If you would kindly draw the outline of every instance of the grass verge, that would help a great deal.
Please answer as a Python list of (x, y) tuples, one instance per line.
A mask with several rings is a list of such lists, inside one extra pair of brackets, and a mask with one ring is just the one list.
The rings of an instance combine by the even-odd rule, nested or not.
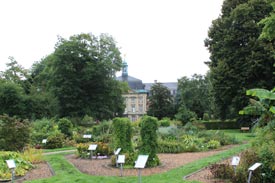
[[(46, 156), (46, 160), (50, 163), (55, 172), (56, 175), (50, 178), (31, 181), (27, 183), (68, 183), (69, 182), (80, 183), (134, 183), (138, 182), (138, 178), (136, 176), (132, 177), (116, 177), (112, 176), (108, 177), (100, 176), (93, 176), (84, 174), (79, 171), (71, 164), (65, 159), (64, 154), (57, 154), (51, 155)], [(165, 173), (157, 174), (149, 176), (142, 176), (142, 183), (172, 183), (170, 182), (177, 183), (197, 183), (199, 182), (183, 180), (183, 177), (202, 168), (211, 164), (219, 161), (223, 159), (228, 158), (244, 150), (250, 146), (249, 144), (245, 144), (238, 146), (213, 156), (201, 159), (178, 168), (169, 171)]]

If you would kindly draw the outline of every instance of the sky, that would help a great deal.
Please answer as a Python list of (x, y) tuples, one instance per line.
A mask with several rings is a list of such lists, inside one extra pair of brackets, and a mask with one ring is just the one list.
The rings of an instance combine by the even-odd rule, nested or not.
[(57, 37), (60, 36), (67, 39), (71, 36), (82, 33), (91, 33), (97, 35), (101, 33), (106, 33), (114, 37), (121, 52), (121, 55), (128, 64), (128, 74), (136, 78), (140, 79), (145, 83), (157, 81), (160, 82), (175, 82), (179, 79), (185, 76), (190, 77), (194, 74), (206, 74), (208, 67), (203, 63), (209, 60), (209, 52), (203, 44), (212, 21), (220, 16), (223, 0), (23, 0), (2, 0), (0, 4), (0, 71), (4, 71), (9, 56), (13, 56), (17, 62), (25, 68), (30, 69), (33, 63), (40, 60), (54, 51), (54, 47), (57, 42)]

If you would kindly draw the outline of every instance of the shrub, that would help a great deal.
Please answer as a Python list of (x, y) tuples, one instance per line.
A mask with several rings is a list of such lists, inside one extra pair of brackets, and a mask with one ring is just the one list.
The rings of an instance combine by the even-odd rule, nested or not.
[(63, 133), (58, 132), (54, 134), (52, 134), (47, 138), (47, 142), (45, 146), (47, 149), (62, 148), (65, 140), (65, 137)]
[(64, 137), (71, 138), (73, 134), (72, 130), (73, 126), (72, 122), (69, 119), (65, 118), (61, 118), (60, 120), (59, 118), (58, 124), (58, 128), (61, 132), (62, 133), (66, 136)]
[[(97, 147), (94, 153), (94, 155), (107, 156), (111, 155), (112, 153), (112, 152), (109, 146), (108, 145), (108, 144), (100, 142), (93, 142), (92, 144), (97, 144)], [(91, 143), (90, 143), (80, 143), (76, 145), (77, 151), (77, 155), (82, 158), (88, 158), (89, 156), (90, 151), (88, 149), (90, 144), (91, 145)]]
[(90, 115), (85, 115), (79, 124), (79, 125), (84, 126), (92, 126), (96, 124), (96, 123), (93, 118), (94, 117), (88, 116)]
[(0, 115), (0, 150), (15, 151), (21, 151), (28, 142), (29, 142), (30, 138), (30, 126), (28, 121), (26, 120), (22, 120), (15, 117), (10, 117), (7, 115)]
[(158, 153), (180, 153), (185, 151), (185, 147), (179, 142), (175, 141), (171, 141), (159, 140), (158, 143)]
[(10, 179), (11, 177), (11, 173), (6, 163), (6, 160), (12, 159), (14, 160), (16, 165), (15, 174), (17, 176), (22, 176), (26, 174), (28, 170), (29, 170), (34, 167), (33, 166), (30, 161), (29, 161), (26, 159), (20, 154), (16, 152), (5, 151), (3, 152), (0, 151), (0, 179)]
[(133, 151), (133, 147), (131, 139), (132, 137), (132, 128), (130, 120), (127, 118), (115, 118), (113, 121), (113, 133), (114, 131), (113, 138), (113, 147), (116, 148), (120, 148), (122, 149), (121, 152), (131, 152)]
[(140, 149), (140, 154), (145, 154), (149, 155), (147, 163), (146, 162), (147, 167), (151, 167), (159, 165), (160, 163), (159, 159), (156, 153), (157, 153), (158, 148), (157, 139), (157, 135), (156, 131), (158, 127), (157, 122), (157, 118), (149, 116), (146, 116), (142, 117), (141, 125), (141, 129), (140, 133), (142, 142), (142, 145)]
[(210, 119), (209, 114), (208, 113), (204, 113), (203, 116), (203, 120), (205, 121), (209, 121)]
[(163, 118), (163, 119), (159, 121), (159, 126), (162, 127), (166, 127), (170, 126), (170, 119), (168, 118)]
[(210, 140), (209, 143), (208, 141), (206, 145), (208, 149), (216, 149), (221, 146), (219, 141), (215, 140)]
[(194, 137), (196, 136), (187, 135), (183, 135), (182, 138), (182, 143), (185, 148), (185, 151), (188, 152), (193, 152), (200, 151), (206, 149), (206, 148), (203, 142), (204, 140), (205, 139)]
[(234, 171), (232, 166), (228, 164), (214, 164), (209, 166), (210, 171), (215, 178), (228, 179), (233, 177), (234, 175)]

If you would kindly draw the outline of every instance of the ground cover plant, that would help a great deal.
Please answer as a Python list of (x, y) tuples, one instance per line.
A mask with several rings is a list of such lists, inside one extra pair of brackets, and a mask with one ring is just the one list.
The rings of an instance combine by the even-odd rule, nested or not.
[(28, 148), (22, 153), (7, 151), (0, 151), (0, 180), (4, 180), (11, 179), (11, 171), (8, 167), (6, 161), (7, 160), (14, 160), (16, 165), (15, 172), (15, 176), (23, 176), (31, 169), (35, 167), (35, 164), (40, 162), (43, 161), (42, 156), (42, 152), (38, 150), (36, 150), (32, 148)]

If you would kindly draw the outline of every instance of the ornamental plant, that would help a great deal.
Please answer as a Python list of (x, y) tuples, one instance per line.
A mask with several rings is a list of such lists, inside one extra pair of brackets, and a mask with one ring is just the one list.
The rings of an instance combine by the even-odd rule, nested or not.
[(131, 139), (132, 137), (132, 128), (130, 120), (127, 118), (114, 118), (113, 121), (113, 135), (114, 133), (113, 140), (113, 144), (114, 148), (121, 148), (121, 152), (124, 153), (129, 152), (133, 152), (133, 147)]
[(158, 122), (157, 118), (149, 116), (144, 116), (141, 121), (141, 130), (140, 132), (142, 144), (139, 151), (139, 154), (149, 155), (148, 160), (146, 164), (147, 167), (153, 167), (159, 165), (160, 163), (159, 159), (156, 153), (157, 153), (158, 149), (157, 136)]

